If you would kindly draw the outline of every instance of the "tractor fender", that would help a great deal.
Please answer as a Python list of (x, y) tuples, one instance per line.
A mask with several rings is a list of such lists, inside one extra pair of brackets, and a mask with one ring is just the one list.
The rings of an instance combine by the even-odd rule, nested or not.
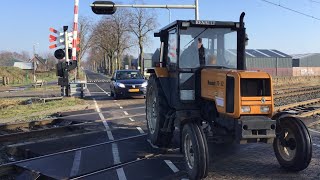
[(278, 112), (274, 114), (273, 115), (271, 119), (274, 120), (278, 120), (285, 117), (293, 117), (297, 115), (296, 112), (290, 111), (280, 111), (282, 112)]

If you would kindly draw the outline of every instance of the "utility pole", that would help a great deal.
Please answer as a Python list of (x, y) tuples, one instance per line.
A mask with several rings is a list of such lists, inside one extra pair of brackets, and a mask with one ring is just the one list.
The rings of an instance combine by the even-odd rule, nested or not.
[(129, 5), (121, 4), (103, 3), (102, 3), (99, 1), (97, 1), (90, 5), (95, 13), (98, 12), (98, 15), (99, 14), (113, 14), (109, 12), (105, 13), (106, 12), (99, 12), (101, 10), (104, 8), (154, 8), (173, 9), (195, 9), (195, 20), (197, 20), (199, 19), (199, 15), (198, 0), (195, 0), (195, 4), (191, 5), (148, 5), (144, 4), (140, 5), (135, 4)]
[(34, 43), (33, 46), (33, 56), (34, 54), (33, 61), (33, 81), (35, 84), (36, 80), (36, 53), (35, 46), (40, 43)]

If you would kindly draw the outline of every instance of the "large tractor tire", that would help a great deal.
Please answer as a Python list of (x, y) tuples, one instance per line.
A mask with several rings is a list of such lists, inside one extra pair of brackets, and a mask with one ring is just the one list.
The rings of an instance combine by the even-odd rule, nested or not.
[(195, 180), (201, 179), (206, 177), (208, 173), (209, 159), (209, 157), (207, 141), (204, 134), (201, 129), (196, 123), (190, 122), (183, 126), (182, 135), (182, 148), (185, 160), (186, 166), (187, 171), (190, 179)]
[(277, 125), (276, 132), (277, 132), (277, 136), (274, 141), (273, 145), (275, 154), (278, 161), (281, 166), (286, 169), (292, 171), (299, 171), (303, 170), (308, 167), (312, 157), (312, 142), (311, 137), (307, 128), (303, 122), (299, 119), (295, 117), (287, 117), (279, 118)]
[(151, 141), (151, 143), (160, 147), (168, 147), (170, 144), (173, 136), (173, 132), (168, 132), (162, 131), (163, 126), (164, 126), (166, 115), (168, 111), (168, 105), (163, 91), (159, 82), (159, 81), (155, 75), (151, 75), (148, 81), (148, 83), (146, 101), (146, 113), (147, 125), (149, 132), (149, 137)]

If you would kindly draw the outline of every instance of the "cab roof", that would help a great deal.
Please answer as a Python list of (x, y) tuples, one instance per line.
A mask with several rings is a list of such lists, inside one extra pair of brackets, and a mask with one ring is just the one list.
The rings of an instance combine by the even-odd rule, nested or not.
[[(239, 22), (225, 21), (219, 21), (201, 20), (177, 20), (160, 29), (159, 32), (162, 31), (167, 31), (172, 28), (178, 25), (180, 27), (214, 27), (218, 26), (225, 27), (238, 28), (240, 27), (240, 23)], [(159, 33), (155, 33), (155, 37), (159, 37), (156, 35)]]

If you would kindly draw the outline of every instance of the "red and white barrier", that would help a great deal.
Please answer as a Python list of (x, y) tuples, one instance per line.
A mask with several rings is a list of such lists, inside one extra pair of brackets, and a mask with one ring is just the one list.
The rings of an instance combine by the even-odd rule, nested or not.
[(75, 0), (74, 11), (74, 24), (73, 35), (72, 50), (72, 60), (78, 60), (76, 59), (77, 45), (77, 40), (78, 24), (78, 20), (79, 0)]

